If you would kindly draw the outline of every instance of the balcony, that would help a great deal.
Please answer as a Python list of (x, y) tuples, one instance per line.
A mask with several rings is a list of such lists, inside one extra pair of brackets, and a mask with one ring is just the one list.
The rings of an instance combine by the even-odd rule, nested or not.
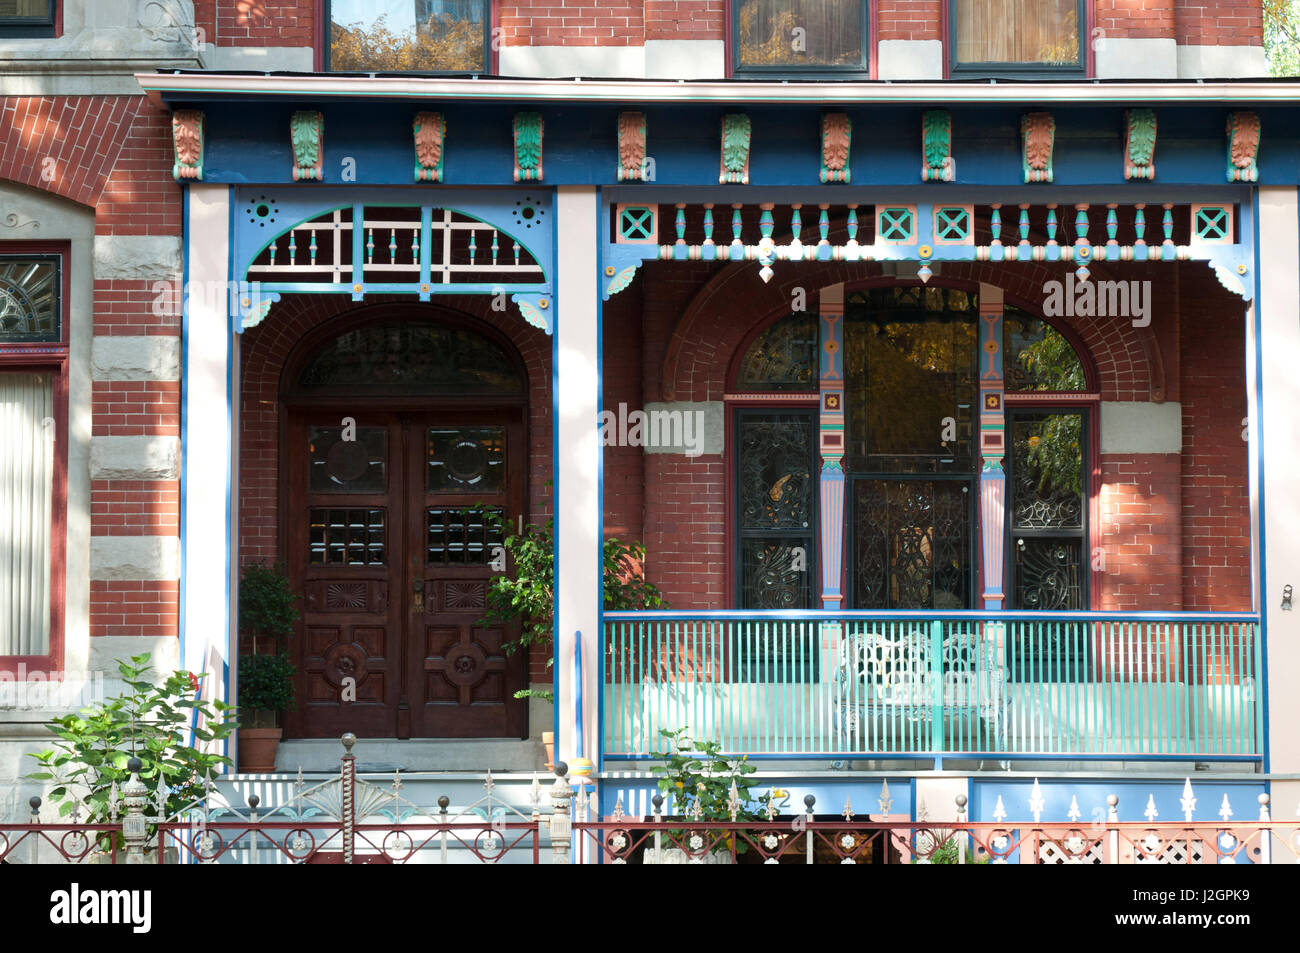
[(606, 760), (641, 760), (662, 749), (660, 731), (688, 726), (696, 739), (719, 741), (727, 752), (761, 758), (799, 759), (993, 757), (1002, 760), (1070, 757), (1116, 760), (1257, 760), (1263, 753), (1262, 657), (1258, 616), (1246, 613), (977, 612), (605, 612), (602, 733)]

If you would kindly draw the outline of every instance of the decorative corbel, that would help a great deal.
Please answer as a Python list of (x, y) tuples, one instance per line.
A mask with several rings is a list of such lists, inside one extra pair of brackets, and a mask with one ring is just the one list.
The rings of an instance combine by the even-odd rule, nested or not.
[(443, 182), (444, 139), (446, 129), (444, 116), (437, 112), (420, 112), (414, 117), (413, 130), (416, 164), (414, 171), (415, 181)]
[(521, 314), (529, 325), (540, 329), (549, 335), (553, 333), (553, 325), (550, 295), (531, 293), (512, 294), (512, 299), (520, 309)]
[(539, 112), (519, 112), (514, 115), (513, 125), (515, 156), (514, 181), (534, 181), (541, 180), (543, 175), (543, 119)]
[(298, 111), (291, 116), (290, 134), (294, 160), (293, 179), (297, 181), (304, 180), (321, 180), (323, 161), (323, 114), (318, 111)]
[(832, 182), (848, 183), (850, 179), (851, 121), (846, 113), (830, 113), (821, 116), (822, 161), (819, 180), (823, 183)]
[(1153, 110), (1145, 108), (1126, 110), (1125, 166), (1124, 170), (1125, 180), (1154, 178), (1154, 152), (1156, 143), (1157, 125), (1156, 116)]
[(751, 127), (750, 118), (744, 114), (727, 114), (722, 117), (721, 130), (721, 155), (719, 184), (734, 183), (749, 184), (749, 165), (751, 138)]
[(619, 114), (617, 131), (618, 139), (618, 162), (617, 175), (618, 181), (646, 181), (646, 171), (647, 127), (644, 113), (628, 111)]
[(1023, 164), (1024, 182), (1053, 182), (1053, 156), (1055, 124), (1050, 112), (1028, 113), (1022, 117)]
[(946, 110), (929, 110), (924, 113), (922, 118), (923, 158), (922, 181), (953, 181), (954, 177), (953, 159), (951, 153), (951, 114)]
[(1227, 124), (1228, 141), (1227, 158), (1227, 179), (1231, 182), (1258, 182), (1257, 160), (1261, 131), (1258, 113), (1243, 111), (1229, 113)]
[(177, 181), (188, 180), (202, 181), (203, 175), (204, 145), (204, 114), (197, 110), (178, 110), (173, 113), (172, 125), (174, 152), (173, 176)]

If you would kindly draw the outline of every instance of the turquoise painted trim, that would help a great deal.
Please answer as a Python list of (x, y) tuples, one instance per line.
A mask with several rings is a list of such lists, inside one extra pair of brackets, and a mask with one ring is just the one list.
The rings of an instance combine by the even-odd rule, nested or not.
[(1007, 622), (1012, 621), (1073, 621), (1088, 622), (1111, 621), (1204, 623), (1260, 622), (1260, 614), (1250, 612), (1142, 612), (1082, 611), (1072, 612), (1011, 610), (992, 612), (976, 610), (921, 611), (899, 610), (876, 611), (862, 610), (845, 610), (839, 611), (805, 610), (768, 611), (756, 610), (659, 611), (610, 610), (604, 613), (606, 621), (632, 621), (655, 622), (678, 621), (721, 621), (728, 620), (761, 622), (784, 621), (861, 621), (890, 620), (906, 621), (935, 620)]
[[(1267, 637), (1268, 631), (1268, 603), (1266, 545), (1266, 517), (1267, 511), (1265, 465), (1262, 341), (1262, 320), (1260, 302), (1261, 281), (1258, 250), (1260, 246), (1259, 217), (1259, 190), (1253, 187), (1251, 192), (1249, 233), (1253, 244), (1254, 279), (1255, 297), (1254, 320), (1256, 375), (1255, 400), (1257, 410), (1255, 423), (1258, 431), (1254, 435), (1254, 450), (1256, 454), (1258, 487), (1259, 577), (1259, 593), (1257, 609), (1260, 614), (1261, 643), (1265, 646), (1260, 665), (1262, 686), (1261, 699), (1262, 716), (1263, 770), (1268, 773), (1271, 769), (1269, 702)], [(1242, 202), (1243, 215), (1248, 205)]]
[[(604, 266), (602, 250), (608, 247), (610, 216), (601, 189), (596, 187), (596, 232), (598, 237), (596, 261), (596, 281), (597, 293), (595, 299), (597, 326), (597, 431), (601, 412), (604, 408), (603, 396), (604, 392), (603, 361), (604, 347), (603, 324), (603, 302), (605, 297), (600, 290)], [(597, 474), (597, 510), (598, 518), (596, 600), (598, 619), (598, 632), (605, 632), (604, 615), (603, 559), (605, 487), (605, 457), (602, 449)], [(597, 739), (603, 739), (605, 728), (605, 707), (601, 697), (596, 705), (597, 721)], [(605, 656), (603, 644), (597, 660), (598, 675), (597, 684), (603, 687), (606, 683)], [(599, 772), (603, 767), (604, 745), (598, 742), (595, 746), (595, 767)]]
[[(187, 513), (189, 454), (185, 451), (188, 447), (189, 399), (189, 327), (190, 313), (188, 295), (183, 292), (189, 283), (190, 213), (191, 192), (187, 183), (182, 186), (182, 296), (181, 334), (182, 354), (180, 425), (182, 455), (179, 494), (179, 544), (180, 550), (179, 565), (180, 581), (178, 585), (178, 659), (184, 662), (188, 636), (186, 621), (187, 600), (186, 595), (188, 525)], [(191, 731), (191, 746), (194, 739)]]

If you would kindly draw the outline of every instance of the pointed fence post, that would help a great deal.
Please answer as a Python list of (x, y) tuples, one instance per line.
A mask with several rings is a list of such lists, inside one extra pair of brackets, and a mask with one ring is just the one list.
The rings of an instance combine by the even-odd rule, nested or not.
[(1117, 825), (1119, 821), (1117, 811), (1118, 797), (1112, 794), (1107, 796), (1108, 812), (1107, 820), (1108, 830), (1108, 840), (1109, 864), (1120, 864), (1119, 835)]
[(252, 845), (252, 864), (256, 865), (260, 864), (260, 840), (257, 827), (258, 821), (257, 809), (260, 803), (260, 797), (256, 794), (252, 794), (246, 799), (250, 809), (249, 815)]
[(551, 788), (550, 794), (553, 809), (550, 821), (550, 833), (554, 864), (570, 864), (570, 840), (572, 835), (571, 804), (574, 793), (566, 778), (568, 767), (565, 762), (557, 761), (554, 768), (556, 779)]
[(661, 793), (657, 793), (651, 798), (653, 819), (655, 823), (654, 834), (654, 845), (653, 850), (658, 863), (662, 863), (662, 833), (659, 825), (662, 821), (663, 813), (664, 798)]
[(809, 794), (804, 797), (806, 812), (805, 818), (806, 822), (805, 830), (806, 844), (806, 864), (814, 864), (814, 834), (811, 826), (814, 820), (814, 807), (816, 799), (814, 795)]
[(147, 830), (144, 812), (148, 791), (138, 775), (143, 765), (139, 758), (133, 757), (127, 763), (129, 778), (122, 788), (123, 800), (126, 811), (122, 824), (122, 832), (126, 847), (126, 865), (139, 865), (145, 863), (144, 846), (147, 835)]
[[(42, 804), (42, 799), (38, 796), (34, 796), (29, 799), (30, 813), (29, 824), (36, 825), (40, 823), (40, 811)], [(40, 837), (32, 836), (29, 840), (29, 864), (39, 864), (39, 851)]]
[(965, 864), (966, 849), (968, 834), (965, 826), (968, 822), (966, 810), (967, 804), (967, 798), (965, 794), (958, 794), (955, 799), (956, 805), (956, 821), (958, 826), (957, 835), (957, 862), (960, 866)]
[(437, 803), (439, 807), (439, 820), (443, 827), (440, 836), (440, 863), (445, 866), (448, 861), (448, 833), (445, 826), (448, 822), (448, 809), (450, 801), (449, 796), (443, 795), (438, 798)]
[[(1271, 848), (1272, 832), (1269, 826), (1261, 826), (1260, 833), (1260, 863), (1264, 865), (1271, 865)], [(1268, 825), (1270, 821), (1268, 805), (1270, 799), (1268, 793), (1261, 793), (1258, 797), (1258, 802), (1260, 806), (1260, 814), (1259, 819), (1262, 825)]]
[(341, 767), (341, 799), (343, 863), (349, 865), (353, 863), (355, 843), (355, 756), (351, 753), (356, 740), (355, 734), (349, 732), (342, 735), (341, 741), (345, 749)]

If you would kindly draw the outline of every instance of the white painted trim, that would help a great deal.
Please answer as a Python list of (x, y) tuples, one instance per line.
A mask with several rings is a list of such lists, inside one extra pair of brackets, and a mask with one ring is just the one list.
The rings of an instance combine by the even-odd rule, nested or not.
[(880, 80), (942, 80), (944, 69), (944, 48), (941, 40), (880, 40), (877, 45), (877, 75)]
[(706, 102), (737, 103), (764, 102), (841, 104), (903, 103), (936, 104), (1163, 102), (1291, 103), (1300, 98), (1300, 82), (1235, 82), (1193, 83), (1142, 81), (1106, 83), (1087, 81), (1054, 83), (1036, 82), (923, 82), (900, 84), (880, 82), (805, 83), (647, 80), (616, 82), (606, 80), (538, 79), (523, 85), (516, 80), (488, 78), (360, 77), (329, 75), (255, 76), (199, 73), (189, 74), (136, 73), (136, 79), (145, 91), (161, 95), (193, 96), (213, 93), (324, 99), (353, 97), (461, 101), (507, 101)]
[(647, 40), (644, 45), (645, 66), (644, 74), (647, 79), (677, 79), (690, 80), (705, 79), (722, 80), (726, 74), (725, 44), (723, 40), (696, 40), (675, 39), (671, 40)]
[(643, 48), (639, 46), (595, 47), (540, 45), (536, 46), (502, 46), (499, 50), (499, 71), (501, 76), (546, 77), (590, 77), (641, 78), (645, 72), (645, 60)]
[(1300, 593), (1300, 497), (1296, 490), (1296, 473), (1300, 468), (1300, 416), (1295, 411), (1300, 404), (1300, 379), (1295, 372), (1295, 355), (1300, 352), (1300, 276), (1296, 273), (1300, 252), (1300, 211), (1295, 187), (1260, 187), (1259, 196), (1260, 293), (1259, 298), (1261, 359), (1260, 376), (1263, 392), (1261, 431), (1267, 443), (1264, 460), (1264, 488), (1265, 590), (1262, 595), (1268, 618), (1267, 634), (1271, 771), (1288, 773), (1300, 771), (1300, 699), (1295, 684), (1300, 665), (1300, 609), (1280, 610), (1283, 585), (1291, 584)]
[[(186, 425), (183, 479), (184, 508), (183, 619), (185, 638), (182, 663), (191, 671), (205, 671), (209, 647), (215, 647), (227, 660), (231, 626), (227, 569), (230, 556), (227, 516), (232, 469), (229, 384), (230, 324), (226, 295), (205, 293), (188, 296), (187, 338), (184, 342), (185, 405)], [(229, 260), (229, 188), (224, 185), (192, 185), (188, 187), (189, 227), (187, 288), (227, 287)]]
[(568, 761), (576, 755), (575, 632), (582, 632), (584, 755), (594, 761), (600, 742), (597, 732), (600, 685), (598, 679), (602, 641), (599, 625), (601, 518), (598, 479), (602, 463), (597, 426), (599, 403), (599, 294), (597, 282), (598, 253), (595, 238), (599, 207), (594, 187), (559, 187), (556, 196), (557, 247), (567, 250), (559, 259), (556, 287), (557, 413), (554, 454), (556, 473), (555, 516), (557, 526), (555, 663), (559, 690), (556, 701), (559, 724), (556, 757)]
[(1099, 35), (1094, 41), (1097, 79), (1174, 79), (1178, 77), (1177, 45), (1174, 38), (1124, 38)]
[(1176, 53), (1178, 77), (1184, 79), (1216, 79), (1228, 77), (1247, 78), (1268, 76), (1268, 63), (1264, 48), (1260, 46), (1221, 45), (1178, 45)]
[(204, 51), (205, 67), (217, 72), (253, 70), (311, 72), (314, 68), (314, 49), (310, 47), (230, 47), (208, 44)]

